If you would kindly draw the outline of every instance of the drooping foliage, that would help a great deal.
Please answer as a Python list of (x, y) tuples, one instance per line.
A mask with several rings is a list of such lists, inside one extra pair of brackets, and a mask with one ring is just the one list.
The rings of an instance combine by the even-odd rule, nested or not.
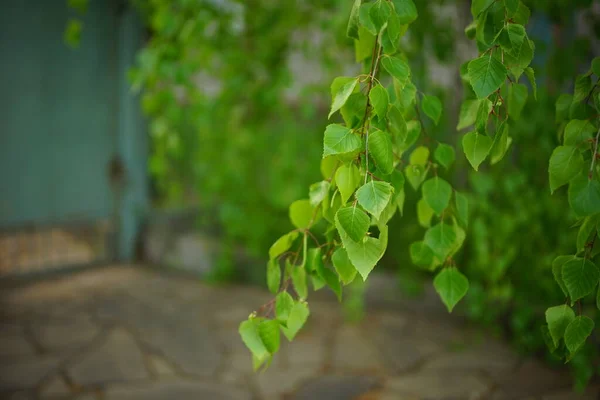
[[(592, 1), (500, 0), (446, 1), (388, 0), (332, 0), (323, 2), (154, 0), (136, 3), (152, 34), (131, 76), (135, 87), (143, 89), (142, 105), (149, 117), (153, 149), (150, 168), (163, 205), (200, 201), (222, 231), (225, 240), (267, 255), (266, 282), (275, 297), (239, 326), (241, 337), (252, 353), (256, 368), (267, 365), (280, 346), (280, 333), (291, 341), (309, 318), (308, 294), (327, 286), (340, 298), (377, 267), (397, 268), (405, 279), (406, 273), (430, 275), (444, 305), (508, 334), (517, 346), (532, 353), (545, 349), (549, 362), (569, 362), (580, 388), (592, 377), (599, 355), (591, 334), (598, 323), (598, 214), (600, 210), (600, 188), (597, 159), (600, 61), (593, 58), (592, 38), (598, 36), (598, 21), (590, 11)], [(66, 33), (74, 43), (82, 30), (75, 20)]]

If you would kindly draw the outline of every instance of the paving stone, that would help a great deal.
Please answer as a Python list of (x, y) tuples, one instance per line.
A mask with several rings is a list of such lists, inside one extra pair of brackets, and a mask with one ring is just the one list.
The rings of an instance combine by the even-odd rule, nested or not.
[(383, 364), (377, 349), (367, 338), (368, 337), (362, 330), (360, 326), (354, 325), (345, 325), (340, 328), (336, 335), (333, 356), (333, 367), (337, 370), (357, 370), (375, 372), (383, 369)]
[(489, 387), (482, 379), (475, 375), (467, 372), (459, 371), (448, 371), (443, 373), (427, 371), (427, 372), (415, 373), (391, 379), (386, 383), (386, 392), (400, 396), (415, 396), (423, 400), (453, 400), (480, 399), (488, 392)]
[(91, 320), (89, 316), (83, 314), (79, 314), (66, 318), (62, 318), (36, 324), (31, 327), (35, 338), (45, 350), (53, 350), (67, 348), (79, 347), (92, 341), (99, 334), (99, 329)]
[(270, 367), (268, 370), (262, 373), (255, 375), (258, 387), (263, 399), (268, 400), (281, 399), (283, 395), (290, 393), (298, 388), (299, 384), (310, 377), (315, 375), (316, 371), (311, 368), (294, 368), (286, 369)]
[(36, 396), (35, 395), (32, 391), (18, 391), (20, 392), (8, 393), (4, 394), (0, 393), (1, 398), (4, 400), (34, 400)]
[(80, 359), (71, 364), (68, 369), (68, 374), (77, 384), (84, 385), (102, 384), (111, 382), (134, 381), (148, 378), (148, 373), (145, 366), (143, 356), (135, 341), (129, 333), (121, 329), (115, 329), (109, 334), (101, 344), (85, 352)]
[(162, 320), (157, 318), (158, 323), (150, 329), (139, 331), (139, 338), (160, 352), (171, 362), (188, 374), (203, 376), (212, 376), (219, 366), (223, 358), (218, 339), (216, 338), (217, 332), (215, 328), (207, 324), (203, 324), (201, 320), (193, 321), (182, 319), (170, 319), (162, 316)]
[(421, 318), (411, 321), (411, 327), (410, 331), (413, 337), (425, 338), (439, 345), (444, 347), (468, 344), (472, 342), (471, 334), (457, 325), (449, 321), (441, 322), (437, 320), (429, 320), (430, 316), (425, 315)]
[(316, 378), (304, 383), (296, 393), (289, 397), (292, 400), (346, 400), (360, 398), (360, 396), (373, 390), (378, 386), (378, 382), (376, 378), (365, 376), (333, 376), (329, 375)]
[(523, 398), (529, 396), (534, 396), (542, 394), (571, 388), (572, 381), (569, 375), (563, 372), (556, 371), (544, 366), (538, 362), (533, 360), (528, 360), (511, 373), (495, 379), (498, 385), (498, 391), (502, 393), (511, 399)]
[(382, 312), (378, 313), (376, 317), (376, 321), (381, 329), (392, 330), (395, 332), (405, 332), (409, 326), (410, 317), (404, 314), (397, 311), (395, 312), (386, 312)]
[(107, 400), (163, 400), (167, 399), (186, 400), (214, 399), (215, 400), (250, 400), (252, 397), (250, 393), (243, 390), (206, 383), (181, 381), (175, 381), (171, 382), (162, 382), (143, 386), (131, 387), (109, 388), (104, 397)]
[(596, 387), (589, 387), (582, 393), (578, 393), (571, 389), (564, 390), (558, 391), (555, 393), (550, 393), (544, 396), (542, 396), (542, 400), (597, 400), (600, 395), (600, 388)]
[(70, 394), (71, 390), (62, 378), (58, 376), (56, 376), (42, 386), (41, 391), (40, 389), (42, 399), (60, 397), (62, 397)]
[(13, 361), (9, 360), (7, 361), (3, 360), (0, 364), (0, 390), (15, 389), (22, 389), (31, 388), (37, 385), (46, 377), (51, 374), (60, 363), (60, 359), (55, 357), (39, 357), (35, 358), (21, 359)]
[(290, 343), (286, 343), (285, 350), (287, 357), (287, 361), (291, 368), (300, 367), (312, 368), (314, 370), (318, 370), (323, 366), (327, 351), (325, 342), (325, 338), (320, 336), (314, 332), (311, 332), (304, 335), (299, 335)]
[(383, 321), (373, 334), (374, 342), (377, 346), (387, 368), (398, 373), (414, 368), (431, 356), (442, 351), (442, 346), (433, 340), (425, 336), (412, 333), (406, 329), (404, 324), (398, 321), (393, 323)]
[(172, 366), (163, 358), (158, 356), (149, 356), (149, 362), (152, 368), (153, 373), (161, 377), (164, 376), (174, 376), (176, 373)]
[(448, 351), (442, 354), (436, 356), (424, 364), (423, 370), (440, 371), (441, 374), (445, 371), (455, 369), (468, 370), (472, 371), (477, 370), (485, 371), (492, 376), (494, 376), (512, 371), (516, 366), (518, 362), (518, 358), (514, 351), (508, 347), (494, 341), (489, 340), (482, 344), (471, 346), (464, 350)]
[(35, 355), (35, 350), (30, 341), (26, 338), (24, 330), (21, 326), (13, 324), (0, 324), (0, 358), (11, 357), (25, 357)]

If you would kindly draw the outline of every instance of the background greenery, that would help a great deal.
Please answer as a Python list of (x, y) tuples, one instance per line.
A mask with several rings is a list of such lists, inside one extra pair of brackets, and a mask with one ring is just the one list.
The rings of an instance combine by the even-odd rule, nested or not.
[[(354, 42), (345, 35), (351, 0), (302, 1), (258, 0), (233, 1), (151, 0), (135, 2), (149, 30), (149, 39), (131, 73), (131, 84), (142, 93), (142, 106), (149, 119), (152, 147), (149, 169), (153, 178), (157, 207), (200, 206), (206, 217), (199, 221), (199, 229), (217, 229), (228, 250), (241, 245), (254, 256), (265, 258), (271, 242), (291, 229), (287, 208), (294, 200), (307, 197), (309, 185), (322, 179), (319, 169), (330, 98), (329, 85), (335, 75), (356, 75)], [(541, 328), (546, 307), (564, 302), (564, 297), (550, 270), (554, 257), (573, 252), (577, 228), (564, 191), (551, 195), (548, 182), (548, 159), (559, 142), (561, 123), (554, 110), (559, 94), (572, 91), (574, 76), (588, 68), (599, 31), (599, 21), (589, 12), (592, 0), (526, 0), (533, 16), (527, 29), (537, 48), (533, 64), (538, 82), (537, 102), (530, 95), (519, 123), (511, 125), (512, 144), (506, 157), (497, 165), (472, 171), (462, 153), (457, 151), (457, 162), (448, 175), (459, 190), (469, 193), (471, 220), (464, 248), (455, 259), (472, 282), (465, 301), (459, 306), (466, 315), (508, 336), (522, 351), (540, 354), (551, 362), (562, 363), (546, 350)], [(420, 14), (402, 43), (419, 90), (439, 96), (445, 106), (440, 124), (424, 123), (430, 137), (458, 146), (462, 134), (456, 130), (463, 89), (459, 74), (460, 65), (477, 54), (476, 46), (465, 38), (464, 30), (471, 20), (469, 1), (414, 1)], [(398, 272), (402, 282), (413, 284), (430, 275), (412, 264), (408, 246), (423, 235), (417, 217), (415, 192), (408, 188), (404, 216), (390, 221), (391, 245), (380, 267)], [(585, 384), (599, 366), (595, 336), (570, 363), (579, 386)], [(239, 279), (226, 256), (212, 278), (219, 280)], [(264, 267), (260, 263), (247, 279), (264, 283)], [(583, 24), (590, 29), (578, 35)]]

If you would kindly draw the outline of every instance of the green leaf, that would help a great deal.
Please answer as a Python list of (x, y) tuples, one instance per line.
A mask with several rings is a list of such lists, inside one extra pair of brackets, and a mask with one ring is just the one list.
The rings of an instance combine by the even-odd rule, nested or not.
[(381, 213), (385, 208), (390, 200), (393, 192), (393, 187), (387, 182), (370, 180), (371, 181), (362, 186), (357, 190), (356, 195), (359, 204), (368, 212), (378, 219)]
[(275, 305), (275, 311), (277, 319), (285, 325), (287, 322), (290, 313), (294, 305), (294, 301), (291, 295), (286, 291), (282, 291), (277, 295)]
[(348, 24), (347, 29), (347, 36), (358, 40), (359, 38), (358, 34), (359, 24), (359, 11), (362, 1), (363, 0), (355, 0), (352, 7)]
[(534, 99), (537, 100), (537, 85), (535, 77), (535, 72), (533, 68), (529, 67), (527, 67), (524, 72), (530, 82), (530, 83), (532, 87)]
[(502, 48), (506, 51), (512, 54), (519, 54), (526, 37), (526, 32), (524, 26), (517, 24), (509, 24), (504, 27), (502, 32), (499, 37), (499, 41)]
[(337, 212), (335, 218), (336, 226), (339, 224), (350, 238), (352, 240), (356, 242), (362, 241), (368, 230), (370, 224), (370, 220), (367, 214), (356, 206), (349, 206), (351, 207), (340, 208)]
[(473, 17), (476, 18), (484, 11), (488, 9), (492, 4), (495, 0), (473, 0), (471, 3), (471, 12)]
[(387, 247), (388, 235), (388, 226), (380, 226), (380, 234), (379, 238), (368, 237), (358, 243), (351, 240), (336, 220), (336, 227), (340, 233), (340, 237), (344, 247), (350, 260), (365, 281), (369, 274), (383, 255)]
[(535, 46), (533, 42), (526, 37), (519, 51), (511, 53), (505, 51), (504, 58), (505, 65), (509, 68), (510, 72), (514, 75), (516, 80), (518, 80), (522, 74), (529, 65), (533, 59)]
[(292, 223), (295, 227), (300, 229), (304, 229), (309, 227), (315, 213), (315, 209), (311, 204), (310, 200), (307, 199), (303, 200), (298, 200), (292, 203), (289, 208), (289, 216)]
[(566, 346), (572, 356), (585, 344), (587, 339), (591, 334), (595, 326), (593, 320), (585, 316), (577, 316), (567, 327), (564, 336)]
[(418, 165), (423, 166), (427, 165), (429, 158), (430, 153), (429, 148), (428, 148), (424, 146), (420, 146), (413, 150), (411, 154), (409, 161), (410, 165)]
[(389, 17), (392, 12), (391, 6), (389, 4), (387, 0), (376, 0), (369, 11), (369, 16), (375, 27), (378, 33), (380, 32), (387, 22)]
[(309, 187), (309, 200), (312, 207), (317, 207), (323, 200), (326, 197), (331, 185), (330, 182), (324, 180), (320, 182), (313, 184)]
[(416, 191), (427, 176), (429, 169), (429, 167), (426, 168), (420, 165), (408, 165), (405, 169), (405, 175), (411, 186)]
[(449, 267), (441, 270), (435, 278), (433, 283), (436, 291), (439, 295), (442, 301), (446, 306), (450, 313), (456, 305), (467, 293), (469, 286), (469, 281), (456, 267)]
[(332, 178), (338, 167), (340, 163), (336, 156), (329, 156), (322, 159), (320, 165), (320, 170), (323, 178), (328, 180)]
[(467, 196), (457, 191), (454, 191), (455, 202), (456, 214), (458, 221), (465, 229), (468, 225), (469, 217), (469, 205)]
[(564, 264), (568, 261), (575, 259), (575, 256), (571, 255), (565, 255), (563, 256), (559, 256), (554, 259), (552, 265), (552, 270), (555, 280), (563, 292), (566, 297), (569, 293), (562, 277), (562, 268)]
[(439, 263), (434, 254), (432, 250), (422, 241), (411, 243), (410, 248), (410, 254), (411, 260), (416, 266), (426, 267), (430, 269), (435, 268)]
[(587, 120), (583, 120), (573, 119), (566, 126), (564, 132), (564, 145), (567, 146), (571, 145), (576, 146), (592, 138), (596, 130), (591, 121)]
[(391, 54), (395, 53), (397, 46), (398, 41), (401, 35), (405, 33), (407, 26), (400, 23), (400, 19), (396, 13), (392, 12), (388, 20), (387, 24), (386, 35), (389, 41), (389, 47), (391, 48), (384, 47), (384, 52), (387, 54)]
[(599, 219), (599, 215), (593, 215), (585, 218), (579, 229), (577, 237), (577, 251), (582, 251), (585, 247), (592, 232), (596, 233), (596, 227)]
[(454, 256), (461, 248), (466, 238), (466, 233), (458, 224), (456, 220), (453, 216), (452, 220), (455, 233), (456, 239), (452, 248), (449, 254), (450, 257)]
[(474, 124), (476, 120), (477, 114), (481, 100), (473, 99), (469, 99), (471, 100), (466, 100), (462, 103), (459, 115), (459, 121), (456, 129), (461, 130), (470, 126)]
[(377, 167), (383, 174), (388, 175), (394, 170), (393, 160), (393, 152), (391, 138), (388, 133), (380, 130), (376, 130), (368, 135), (368, 148), (369, 154), (373, 159)]
[(267, 265), (267, 284), (268, 288), (272, 293), (276, 294), (279, 290), (281, 279), (281, 269), (279, 264), (275, 259), (270, 259)]
[(323, 158), (324, 158), (330, 155), (339, 154), (344, 154), (354, 152), (360, 150), (362, 146), (362, 139), (350, 129), (338, 124), (331, 124), (326, 127), (324, 138), (324, 147)]
[(596, 306), (600, 311), (600, 286), (597, 291), (596, 300)]
[(576, 258), (565, 263), (562, 268), (562, 277), (570, 297), (572, 304), (579, 299), (592, 293), (600, 278), (600, 273), (595, 264), (586, 259)]
[(469, 132), (463, 136), (462, 143), (464, 153), (469, 162), (474, 169), (478, 171), (479, 166), (486, 158), (491, 150), (492, 140), (488, 136), (479, 134), (475, 132)]
[(431, 221), (434, 215), (434, 211), (427, 203), (424, 199), (420, 199), (417, 203), (417, 213), (418, 221), (421, 226), (428, 229), (431, 225)]
[(505, 0), (505, 4), (507, 11), (511, 14), (513, 14), (517, 12), (519, 5), (519, 0)]
[(68, 3), (68, 7), (73, 9), (76, 11), (80, 14), (86, 14), (87, 11), (89, 6), (89, 0), (68, 0), (67, 3)]
[(541, 328), (542, 336), (544, 342), (550, 351), (552, 353), (553, 353), (557, 350), (557, 346), (555, 345), (553, 340), (551, 336), (547, 325), (543, 325)]
[(297, 238), (299, 234), (298, 232), (291, 232), (282, 236), (270, 247), (269, 252), (269, 259), (275, 259), (275, 258), (289, 250), (293, 243)]
[(365, 28), (367, 31), (373, 35), (377, 35), (377, 29), (371, 17), (370, 12), (372, 7), (374, 3), (365, 3), (360, 6), (359, 11), (359, 20), (360, 26)]
[(441, 222), (427, 230), (424, 237), (424, 243), (431, 248), (435, 255), (441, 260), (445, 260), (453, 249), (456, 239), (456, 233), (454, 227), (448, 224)]
[(284, 334), (289, 341), (292, 341), (299, 331), (304, 325), (310, 313), (308, 306), (305, 301), (300, 301), (295, 303), (290, 313), (288, 318), (286, 327), (281, 327)]
[(519, 2), (517, 10), (512, 16), (514, 22), (522, 25), (526, 25), (528, 24), (531, 13), (529, 9), (523, 2), (524, 1), (519, 1)]
[(422, 188), (423, 198), (434, 211), (439, 217), (449, 204), (452, 194), (452, 188), (450, 184), (444, 180), (438, 177), (434, 177), (424, 182)]
[(384, 87), (377, 83), (371, 90), (369, 94), (369, 98), (375, 112), (378, 117), (382, 118), (386, 118), (387, 112), (389, 101), (389, 95), (387, 91)]
[(503, 123), (499, 129), (494, 137), (492, 148), (490, 152), (490, 162), (492, 165), (502, 160), (506, 154), (512, 142), (512, 138), (508, 134), (508, 129), (509, 125), (507, 123)]
[(481, 99), (487, 97), (498, 89), (502, 84), (506, 78), (507, 74), (507, 70), (500, 60), (492, 56), (491, 51), (490, 54), (480, 57), (471, 61), (468, 65), (468, 72), (469, 80), (477, 97)]
[[(331, 109), (328, 118), (330, 118), (334, 113), (342, 108), (350, 96), (354, 91), (359, 81), (359, 78), (351, 78), (350, 82), (347, 77), (339, 77), (334, 80), (331, 87), (332, 93), (332, 100), (333, 98)], [(344, 82), (342, 86), (338, 88), (339, 82)], [(334, 89), (338, 89), (337, 90), (334, 95)]]
[(308, 294), (308, 290), (306, 276), (306, 270), (303, 266), (299, 266), (287, 264), (294, 288), (296, 292), (301, 299), (307, 298)]
[(421, 131), (421, 124), (417, 121), (410, 121), (405, 124), (405, 128), (403, 132), (396, 136), (396, 144), (400, 152), (404, 152), (414, 144), (418, 139), (420, 135)]
[(487, 127), (490, 114), (493, 108), (493, 104), (488, 98), (484, 98), (479, 100), (479, 105), (476, 116), (475, 125), (476, 131), (483, 133), (487, 133)]
[(260, 338), (268, 352), (272, 354), (276, 353), (279, 349), (280, 345), (280, 324), (278, 320), (263, 320), (258, 326), (258, 331)]
[(418, 15), (417, 9), (413, 1), (414, 0), (393, 0), (395, 10), (399, 18), (401, 24), (405, 25), (409, 24), (413, 22), (417, 19)]
[(252, 318), (241, 323), (238, 330), (242, 340), (253, 356), (260, 360), (261, 365), (270, 355), (260, 336), (258, 327), (262, 321), (257, 318)]
[[(367, 59), (372, 56), (376, 36), (370, 32), (365, 26), (361, 25), (360, 24), (358, 33), (359, 35), (359, 40), (355, 40), (355, 62), (359, 63)], [(362, 11), (362, 5), (361, 8)]]
[(433, 96), (429, 96), (425, 95), (422, 101), (422, 108), (424, 113), (437, 125), (441, 116), (442, 112), (442, 103), (437, 97)]
[(561, 122), (569, 117), (569, 110), (573, 102), (572, 101), (573, 98), (572, 95), (563, 93), (557, 98), (555, 106), (556, 122)]
[(83, 24), (81, 20), (72, 18), (67, 22), (67, 25), (63, 33), (63, 41), (70, 47), (74, 49), (78, 48), (81, 42), (81, 38), (83, 29)]
[(345, 204), (354, 192), (360, 183), (360, 173), (358, 167), (353, 163), (341, 165), (337, 171), (335, 176), (335, 180), (341, 195), (342, 199), (342, 203)]
[(339, 191), (337, 191), (332, 195), (331, 200), (327, 200), (323, 202), (323, 215), (326, 219), (326, 220), (332, 224), (334, 223), (335, 215), (342, 206), (341, 195), (339, 195)]
[(575, 319), (575, 312), (567, 305), (562, 305), (560, 306), (551, 307), (546, 310), (545, 316), (549, 331), (555, 346), (558, 346), (561, 338), (563, 338), (567, 326)]
[(403, 208), (405, 196), (404, 186), (405, 184), (405, 178), (403, 173), (395, 169), (391, 176), (391, 183), (394, 188), (394, 196), (392, 200), (398, 207), (400, 214), (403, 215)]
[(403, 86), (406, 84), (409, 79), (410, 75), (410, 68), (406, 62), (400, 58), (388, 56), (384, 56), (381, 60), (381, 63), (385, 70)]
[(445, 168), (449, 169), (455, 160), (455, 151), (453, 147), (449, 145), (443, 143), (439, 143), (434, 153), (434, 157), (437, 162)]
[(583, 157), (575, 146), (557, 146), (554, 150), (550, 158), (549, 165), (549, 179), (551, 192), (568, 183), (579, 174), (584, 164)]
[(587, 98), (587, 97), (591, 91), (592, 87), (592, 83), (591, 76), (587, 75), (579, 75), (575, 81), (575, 85), (573, 98), (573, 102), (576, 103), (582, 101)]
[(587, 173), (582, 173), (571, 180), (569, 185), (568, 196), (570, 206), (577, 215), (581, 217), (600, 212), (600, 182), (588, 179)]
[(509, 116), (515, 120), (519, 119), (522, 111), (527, 101), (528, 94), (528, 90), (526, 86), (522, 84), (514, 83), (509, 86), (508, 105), (508, 112)]
[(595, 57), (592, 61), (591, 66), (592, 72), (598, 77), (600, 77), (600, 57)]
[(315, 286), (315, 291), (327, 284), (337, 296), (340, 302), (341, 301), (342, 291), (338, 276), (331, 270), (325, 267), (322, 254), (320, 248), (311, 248), (308, 252), (308, 261), (306, 264), (307, 271), (310, 272), (313, 279), (313, 283)]
[(407, 110), (413, 107), (416, 103), (416, 99), (417, 89), (415, 85), (408, 79), (406, 82), (402, 82), (396, 79), (393, 80), (394, 91), (396, 95), (396, 105), (403, 110)]
[(348, 256), (347, 251), (343, 248), (338, 248), (333, 254), (331, 259), (334, 266), (341, 280), (345, 285), (349, 284), (354, 281), (357, 271), (355, 267), (352, 264)]

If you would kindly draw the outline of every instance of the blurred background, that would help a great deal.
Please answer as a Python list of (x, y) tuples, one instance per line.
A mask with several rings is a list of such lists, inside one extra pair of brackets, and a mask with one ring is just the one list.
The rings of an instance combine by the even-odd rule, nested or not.
[[(511, 127), (513, 142), (508, 156), (496, 166), (473, 172), (459, 150), (452, 185), (469, 194), (471, 221), (464, 248), (456, 259), (472, 284), (468, 294), (452, 318), (445, 314), (431, 288), (431, 273), (412, 264), (408, 246), (421, 237), (426, 223), (417, 219), (415, 192), (407, 195), (404, 215), (391, 221), (390, 246), (371, 283), (350, 286), (343, 306), (333, 305), (327, 293), (317, 294), (307, 338), (260, 379), (239, 366), (251, 360), (237, 345), (236, 324), (269, 299), (264, 295), (266, 254), (271, 243), (290, 228), (288, 205), (307, 196), (309, 185), (320, 180), (322, 138), (330, 102), (329, 86), (334, 77), (361, 73), (353, 41), (344, 35), (352, 0), (1, 0), (0, 21), (0, 282), (3, 292), (0, 394), (10, 398), (215, 398), (315, 398), (332, 399), (369, 398), (540, 398), (555, 384), (554, 393), (572, 386), (593, 388), (599, 360), (597, 337), (565, 367), (548, 353), (540, 328), (546, 307), (565, 301), (550, 272), (553, 258), (573, 251), (576, 233), (563, 191), (550, 196), (546, 167), (563, 122), (554, 109), (558, 95), (572, 90), (572, 81), (599, 52), (600, 3), (589, 0), (526, 0), (532, 15), (527, 31), (536, 44), (537, 102), (530, 95), (522, 121)], [(457, 125), (463, 89), (459, 67), (478, 53), (463, 31), (472, 20), (469, 0), (414, 0), (420, 15), (401, 42), (419, 88), (444, 100), (441, 124), (425, 126), (431, 136), (460, 148)], [(111, 389), (112, 382), (130, 382), (151, 378), (153, 389)], [(214, 376), (229, 392), (196, 384), (195, 376)], [(388, 333), (377, 340), (364, 332), (365, 323)], [(338, 341), (346, 346), (340, 357), (323, 355)], [(58, 347), (48, 343), (47, 324), (62, 341)], [(160, 379), (160, 362), (171, 365), (166, 385)], [(531, 379), (516, 393), (515, 378), (523, 375)], [(303, 354), (316, 354), (305, 364), (293, 364)], [(445, 361), (430, 367), (426, 361), (435, 354)], [(137, 343), (141, 351), (120, 360)], [(104, 378), (100, 370), (125, 371)], [(92, 362), (80, 353), (92, 346)], [(461, 367), (467, 371), (452, 379), (453, 369)], [(183, 322), (178, 333), (164, 330)], [(196, 350), (199, 361), (185, 359)], [(215, 346), (224, 353), (206, 355)], [(202, 320), (206, 328), (191, 325)], [(202, 362), (212, 365), (206, 374)]]

